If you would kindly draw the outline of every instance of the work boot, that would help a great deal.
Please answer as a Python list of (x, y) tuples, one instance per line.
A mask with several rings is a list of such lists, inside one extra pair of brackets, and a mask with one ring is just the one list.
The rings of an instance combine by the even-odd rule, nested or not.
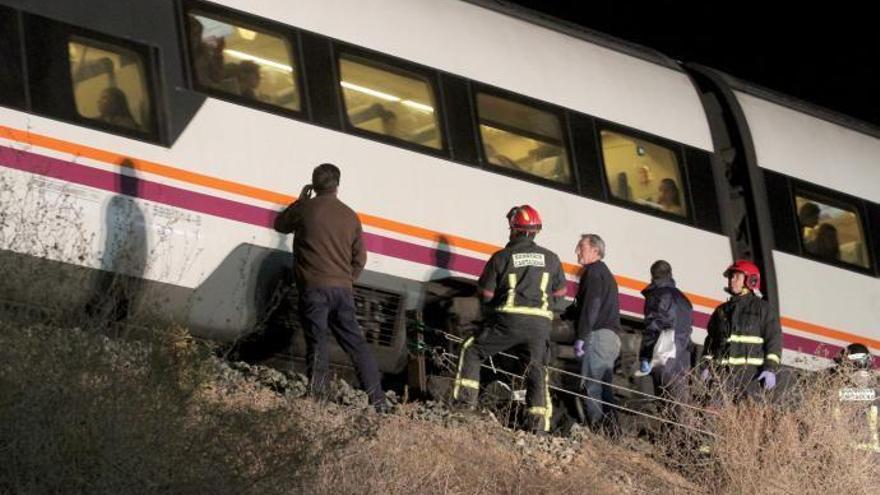
[(530, 428), (529, 431), (532, 434), (538, 437), (546, 437), (550, 435), (551, 434), (542, 427), (538, 427), (536, 428)]
[(527, 431), (537, 436), (548, 436), (549, 432), (545, 430), (545, 420), (542, 416), (530, 415), (526, 419), (526, 431)]
[(449, 403), (449, 408), (451, 412), (466, 415), (478, 415), (478, 409), (476, 405), (465, 402), (459, 401), (453, 401)]
[(380, 415), (391, 415), (394, 411), (394, 407), (387, 400), (383, 400), (383, 401), (372, 405), (376, 413)]
[(482, 410), (475, 405), (459, 401), (457, 401), (450, 404), (450, 410), (453, 414), (466, 422), (480, 421), (490, 418), (494, 419), (494, 415), (485, 410)]

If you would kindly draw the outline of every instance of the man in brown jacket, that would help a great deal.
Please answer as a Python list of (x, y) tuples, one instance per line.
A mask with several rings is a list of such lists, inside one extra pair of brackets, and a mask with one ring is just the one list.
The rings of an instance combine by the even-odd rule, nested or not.
[[(328, 337), (331, 332), (354, 364), (363, 387), (367, 392), (374, 407), (384, 409), (385, 399), (381, 384), (381, 376), (375, 359), (356, 320), (353, 292), (353, 284), (365, 266), (366, 254), (362, 238), (362, 226), (355, 212), (336, 197), (341, 173), (335, 165), (324, 163), (314, 169), (311, 184), (304, 187), (299, 198), (276, 217), (274, 227), (279, 233), (294, 233), (294, 275), (299, 297), (299, 313), (307, 346), (307, 371), (313, 393), (321, 394), (327, 385), (329, 370)], [(312, 188), (317, 197), (311, 198)]]

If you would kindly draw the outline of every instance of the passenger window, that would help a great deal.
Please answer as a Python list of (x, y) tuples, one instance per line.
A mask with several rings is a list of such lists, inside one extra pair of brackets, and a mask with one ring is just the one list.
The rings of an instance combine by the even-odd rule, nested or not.
[(350, 123), (354, 127), (378, 134), (392, 137), (436, 149), (442, 148), (442, 141), (432, 86), (426, 79), (417, 75), (395, 69), (381, 68), (370, 62), (343, 54), (339, 59), (340, 80), (347, 116)]
[(0, 105), (6, 105), (14, 107), (24, 107), (24, 86), (22, 74), (23, 70), (21, 60), (20, 41), (18, 31), (18, 20), (15, 12), (0, 5)]
[(153, 126), (151, 121), (152, 105), (146, 83), (144, 62), (140, 56), (128, 49), (75, 36), (68, 43), (71, 78), (76, 109), (80, 116), (127, 130), (149, 132)]
[(235, 24), (199, 13), (190, 13), (187, 17), (187, 27), (190, 47), (190, 60), (196, 83), (206, 88), (287, 109), (297, 111), (301, 110), (301, 102), (294, 74), (296, 67), (291, 44), (284, 36), (240, 23)]
[(555, 182), (570, 183), (572, 179), (570, 167), (559, 117), (551, 113), (523, 104), (480, 92), (477, 96), (477, 108), (484, 155), (489, 164), (522, 172)]
[(795, 198), (802, 243), (805, 253), (825, 260), (838, 261), (865, 268), (869, 267), (869, 262), (862, 223), (855, 207), (833, 206), (812, 197), (796, 194)]
[(610, 192), (615, 198), (683, 217), (687, 215), (687, 210), (679, 163), (674, 151), (659, 145), (612, 131), (601, 130), (601, 141), (604, 164)]

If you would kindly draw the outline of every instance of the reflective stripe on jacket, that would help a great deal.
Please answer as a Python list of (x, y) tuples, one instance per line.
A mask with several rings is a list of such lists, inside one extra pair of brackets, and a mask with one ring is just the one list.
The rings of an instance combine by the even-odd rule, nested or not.
[(526, 237), (520, 237), (510, 241), (505, 248), (495, 253), (487, 263), (479, 280), (480, 289), (494, 292), (494, 296), (488, 304), (500, 313), (536, 316), (553, 319), (553, 293), (565, 288), (566, 281), (560, 260), (556, 254), (539, 246), (532, 240)]

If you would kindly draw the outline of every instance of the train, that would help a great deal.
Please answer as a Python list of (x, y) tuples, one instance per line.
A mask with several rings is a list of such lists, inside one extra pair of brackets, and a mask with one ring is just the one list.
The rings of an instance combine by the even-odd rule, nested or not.
[[(880, 356), (880, 128), (778, 93), (702, 65), (678, 61), (656, 51), (497, 0), (260, 0), (131, 0), (103, 1), (0, 0), (0, 263), (3, 267), (0, 302), (5, 311), (83, 310), (115, 319), (157, 319), (187, 326), (196, 336), (235, 342), (266, 326), (290, 266), (291, 239), (272, 230), (273, 218), (309, 180), (312, 167), (328, 161), (342, 168), (341, 198), (361, 216), (369, 259), (355, 289), (359, 319), (385, 373), (402, 373), (410, 363), (409, 323), (439, 299), (466, 298), (488, 257), (507, 241), (505, 214), (513, 205), (531, 204), (545, 220), (538, 242), (561, 256), (573, 297), (580, 270), (573, 250), (582, 233), (600, 233), (607, 245), (606, 261), (620, 286), (620, 307), (626, 330), (638, 335), (651, 262), (663, 258), (672, 264), (676, 281), (694, 305), (694, 344), (701, 345), (710, 313), (724, 298), (722, 273), (733, 259), (752, 259), (762, 270), (761, 294), (778, 309), (784, 333), (783, 365), (803, 369), (822, 369), (848, 343), (861, 342)], [(555, 340), (559, 356), (571, 355), (570, 332)], [(346, 357), (336, 348), (333, 361), (344, 365)]]

